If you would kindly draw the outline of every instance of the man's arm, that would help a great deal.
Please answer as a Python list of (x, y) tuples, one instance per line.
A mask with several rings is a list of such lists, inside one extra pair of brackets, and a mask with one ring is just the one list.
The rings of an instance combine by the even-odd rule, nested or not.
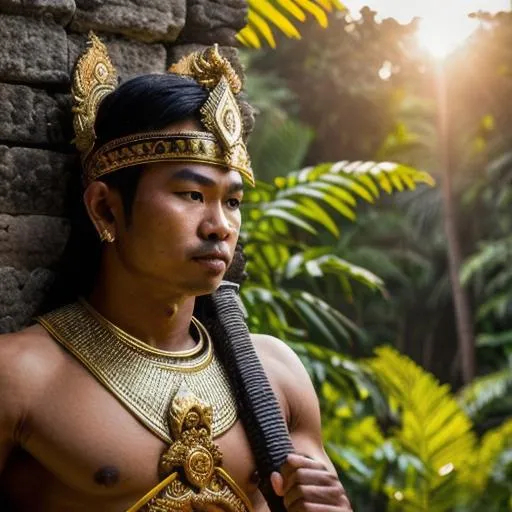
[(23, 333), (0, 335), (0, 478), (4, 469), (8, 456), (17, 443), (17, 438), (27, 412), (32, 378), (34, 374), (30, 354), (27, 350), (27, 336)]
[(321, 420), (319, 404), (314, 388), (307, 372), (297, 355), (282, 341), (266, 336), (256, 336), (254, 342), (273, 387), (279, 391), (287, 412), (290, 432), (296, 453), (289, 456), (286, 463), (282, 466), (280, 474), (276, 473), (272, 475), (272, 482), (276, 493), (283, 496), (285, 505), (289, 512), (307, 511), (330, 512), (350, 512), (352, 509), (334, 468), (323, 447), (321, 428)]

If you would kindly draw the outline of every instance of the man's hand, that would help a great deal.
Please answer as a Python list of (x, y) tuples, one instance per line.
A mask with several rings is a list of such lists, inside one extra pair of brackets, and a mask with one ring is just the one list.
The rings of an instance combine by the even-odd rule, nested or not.
[(342, 485), (334, 474), (327, 470), (322, 463), (298, 454), (290, 454), (281, 468), (281, 473), (274, 472), (271, 476), (271, 480), (274, 491), (280, 496), (284, 496), (284, 503), (288, 512), (298, 512), (302, 511), (315, 512), (352, 512), (352, 508)]

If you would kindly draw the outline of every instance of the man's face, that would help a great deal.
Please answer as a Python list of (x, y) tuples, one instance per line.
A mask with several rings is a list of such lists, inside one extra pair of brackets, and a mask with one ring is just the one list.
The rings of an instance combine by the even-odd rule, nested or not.
[(116, 247), (119, 260), (131, 276), (140, 279), (158, 293), (168, 294), (200, 295), (210, 293), (216, 289), (233, 257), (239, 233), (241, 221), (240, 204), (243, 196), (242, 179), (239, 173), (211, 165), (191, 163), (164, 162), (146, 165), (139, 182), (134, 200), (130, 224), (123, 222), (117, 233)]

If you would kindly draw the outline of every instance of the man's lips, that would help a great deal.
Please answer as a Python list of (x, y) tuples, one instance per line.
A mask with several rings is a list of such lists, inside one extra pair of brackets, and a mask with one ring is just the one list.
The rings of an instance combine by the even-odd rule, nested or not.
[(205, 253), (198, 256), (192, 258), (193, 260), (212, 271), (216, 273), (220, 273), (225, 271), (229, 263), (229, 257), (227, 253), (220, 251), (214, 251), (216, 252)]

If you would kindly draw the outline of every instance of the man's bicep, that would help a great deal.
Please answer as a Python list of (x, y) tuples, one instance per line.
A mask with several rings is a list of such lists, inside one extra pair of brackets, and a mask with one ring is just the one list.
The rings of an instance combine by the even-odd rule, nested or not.
[(293, 350), (282, 342), (276, 340), (280, 363), (279, 374), (279, 387), (283, 390), (289, 413), (289, 431), (296, 452), (313, 458), (321, 462), (335, 473), (334, 467), (330, 461), (324, 449), (322, 437), (321, 414), (318, 398), (308, 373), (300, 359)]
[(282, 341), (274, 337), (263, 335), (253, 335), (252, 338), (256, 349), (262, 361), (276, 393), (281, 398), (280, 402), (289, 427), (290, 435), (296, 452), (313, 458), (323, 463), (334, 472), (334, 468), (327, 456), (323, 447), (320, 410), (318, 399), (309, 375), (301, 361), (292, 349)]
[(321, 462), (328, 468), (335, 472), (334, 468), (324, 449), (321, 424), (321, 413), (318, 399), (314, 387), (306, 370), (298, 358), (295, 366), (294, 364), (295, 384), (289, 392), (292, 421), (290, 427), (290, 433), (294, 447), (297, 452), (313, 458)]

